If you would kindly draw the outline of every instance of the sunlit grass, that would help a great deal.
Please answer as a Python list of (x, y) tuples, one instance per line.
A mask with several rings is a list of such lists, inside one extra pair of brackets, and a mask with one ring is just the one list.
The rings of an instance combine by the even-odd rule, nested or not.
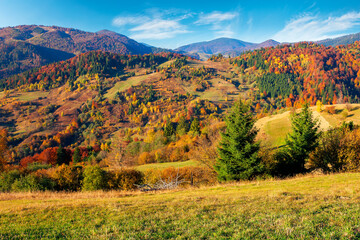
[(265, 131), (266, 133), (269, 137), (270, 143), (271, 141), (274, 146), (279, 146), (285, 144), (285, 140), (286, 136), (290, 131), (291, 130), (291, 126), (290, 115), (287, 115), (287, 116), (268, 121), (265, 126)]
[(136, 76), (129, 78), (125, 81), (120, 81), (115, 84), (115, 86), (108, 90), (108, 92), (104, 95), (105, 97), (110, 99), (114, 99), (117, 92), (121, 92), (130, 88), (130, 87), (138, 85), (145, 80), (146, 80), (147, 76), (148, 75), (143, 75), (139, 76)]
[(148, 164), (137, 166), (136, 169), (140, 171), (145, 171), (149, 169), (163, 169), (171, 167), (178, 168), (182, 167), (195, 166), (199, 166), (199, 164), (197, 161), (191, 160), (187, 160), (189, 161), (179, 162), (174, 162), (158, 163)]
[(21, 93), (17, 96), (15, 97), (20, 101), (31, 101), (39, 98), (40, 97), (44, 97), (48, 96), (49, 92), (40, 91), (36, 91), (34, 92), (27, 92)]
[(309, 175), (285, 180), (272, 180), (230, 184), (155, 193), (124, 192), (64, 193), (46, 193), (0, 194), (0, 238), (11, 239), (69, 238), (74, 239), (162, 239), (166, 238), (195, 239), (223, 239), (227, 238), (238, 239), (358, 239), (360, 235), (360, 173), (355, 173), (322, 176)]

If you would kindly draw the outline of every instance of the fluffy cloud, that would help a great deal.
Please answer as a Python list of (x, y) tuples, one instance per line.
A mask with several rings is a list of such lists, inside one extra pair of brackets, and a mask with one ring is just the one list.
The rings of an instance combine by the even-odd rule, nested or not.
[(180, 24), (178, 20), (169, 20), (157, 19), (153, 19), (152, 21), (146, 22), (131, 29), (130, 30), (130, 31), (135, 33), (130, 37), (137, 39), (163, 39), (175, 37), (178, 34), (187, 33), (189, 32), (184, 25)]
[(116, 17), (112, 22), (114, 26), (122, 27), (123, 26), (128, 25), (132, 25), (141, 24), (149, 20), (149, 18), (144, 16), (131, 16), (127, 17)]
[(295, 42), (305, 40), (311, 40), (313, 41), (340, 36), (343, 32), (352, 28), (360, 25), (360, 12), (351, 12), (338, 17), (329, 17), (325, 19), (317, 16), (306, 15), (292, 20), (280, 31), (273, 36), (275, 40), (283, 42)]
[(194, 23), (197, 24), (201, 25), (214, 24), (218, 24), (222, 22), (227, 21), (234, 19), (237, 15), (236, 13), (228, 12), (224, 13), (220, 12), (212, 12), (214, 13), (204, 14), (200, 15), (199, 19)]
[(206, 25), (210, 25), (209, 29), (218, 37), (230, 37), (234, 35), (232, 28), (233, 20), (239, 15), (234, 12), (214, 12), (206, 14), (202, 13), (191, 13), (180, 10), (172, 9), (168, 10), (148, 9), (144, 14), (140, 15), (124, 16), (120, 16), (113, 19), (112, 24), (115, 26), (125, 28), (130, 33), (130, 37), (139, 40), (156, 40), (173, 38), (180, 34), (190, 33), (189, 28), (199, 28)]
[(135, 16), (119, 17), (115, 18), (112, 22), (114, 26), (122, 27), (127, 26), (129, 27), (128, 31), (132, 33), (130, 37), (140, 40), (147, 39), (163, 39), (172, 38), (179, 34), (188, 33), (187, 27), (180, 22), (189, 17), (189, 14), (183, 14), (178, 16), (174, 16), (174, 11), (164, 11), (163, 13), (153, 10), (149, 10), (148, 14), (149, 16)]
[(234, 35), (234, 31), (232, 29), (232, 21), (239, 16), (238, 15), (238, 14), (234, 12), (211, 12), (213, 13), (205, 14), (200, 14), (198, 20), (194, 22), (196, 23), (194, 24), (201, 25), (211, 25), (211, 30), (213, 30), (216, 37), (231, 37)]

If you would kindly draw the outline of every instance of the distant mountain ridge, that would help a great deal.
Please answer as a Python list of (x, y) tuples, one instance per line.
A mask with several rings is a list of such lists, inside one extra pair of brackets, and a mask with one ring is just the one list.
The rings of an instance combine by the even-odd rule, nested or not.
[(354, 33), (356, 34), (351, 34), (335, 38), (331, 38), (318, 41), (315, 43), (322, 44), (325, 46), (334, 46), (351, 44), (357, 41), (360, 41), (360, 33)]
[[(18, 73), (54, 62), (68, 59), (76, 55), (87, 52), (100, 50), (114, 53), (135, 55), (152, 53), (169, 52), (174, 52), (189, 56), (198, 59), (207, 60), (211, 55), (220, 53), (226, 56), (235, 57), (246, 51), (249, 51), (265, 47), (273, 47), (282, 44), (274, 40), (270, 40), (260, 43), (254, 43), (228, 38), (220, 38), (213, 40), (189, 44), (178, 48), (174, 50), (151, 46), (131, 39), (124, 35), (108, 30), (103, 30), (96, 32), (88, 32), (76, 29), (54, 26), (32, 25), (20, 25), (20, 26), (0, 28), (0, 79)], [(327, 46), (333, 46), (350, 44), (360, 40), (360, 33), (356, 33), (332, 39), (327, 39), (315, 42)]]
[(66, 28), (54, 26), (26, 25), (21, 26), (0, 28), (0, 79), (4, 77), (24, 71), (34, 67), (39, 67), (54, 62), (68, 59), (76, 55), (90, 51), (99, 50), (123, 54), (145, 54), (154, 52), (151, 48), (135, 41), (123, 35), (107, 30), (103, 30), (95, 33), (91, 32), (87, 32), (71, 28)]
[(263, 47), (270, 47), (279, 45), (280, 43), (273, 40), (268, 40), (262, 43), (252, 43), (230, 38), (219, 38), (214, 40), (195, 43), (182, 46), (174, 50), (181, 51), (191, 53), (208, 54), (212, 55), (213, 54), (223, 54), (231, 56), (237, 56), (245, 51), (257, 49)]
[(255, 45), (252, 43), (250, 43), (235, 39), (227, 38), (219, 38), (214, 40), (195, 43), (190, 44), (180, 47), (174, 50), (189, 52), (192, 53), (196, 52), (197, 53), (214, 54), (223, 53), (250, 46)]

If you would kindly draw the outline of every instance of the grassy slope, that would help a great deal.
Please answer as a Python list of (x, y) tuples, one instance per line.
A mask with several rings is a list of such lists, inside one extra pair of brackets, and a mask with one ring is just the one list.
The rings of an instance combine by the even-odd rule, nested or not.
[(137, 166), (136, 169), (140, 171), (145, 171), (149, 169), (163, 169), (171, 167), (177, 168), (191, 166), (199, 166), (199, 164), (197, 161), (193, 160), (187, 160), (189, 161), (179, 162), (174, 162), (158, 163), (148, 164)]
[(14, 96), (12, 96), (18, 98), (19, 101), (31, 101), (39, 98), (40, 97), (47, 97), (49, 93), (50, 92), (39, 91), (35, 91), (33, 92), (29, 92), (19, 93), (18, 95)]
[[(261, 130), (259, 135), (263, 138), (265, 138), (275, 146), (279, 146), (285, 143), (285, 136), (289, 133), (291, 129), (290, 112), (286, 112), (281, 114), (271, 116), (260, 119), (255, 125)], [(315, 117), (315, 118), (319, 119), (320, 127), (322, 130), (326, 130), (331, 127), (335, 127), (340, 125), (344, 121), (354, 121), (355, 124), (360, 124), (360, 109), (359, 104), (352, 104), (353, 109), (348, 113), (348, 117), (345, 118), (342, 112), (345, 111), (345, 105), (343, 104), (336, 105), (337, 114), (329, 114), (324, 111), (319, 114), (314, 106), (311, 108)]]
[(133, 86), (139, 85), (140, 84), (149, 77), (147, 76), (149, 75), (142, 75), (140, 76), (135, 76), (130, 78), (125, 81), (120, 81), (115, 84), (115, 86), (108, 90), (108, 91), (105, 95), (106, 98), (114, 99), (117, 92), (121, 92), (126, 90)]
[(217, 239), (221, 238), (250, 239), (354, 239), (360, 237), (360, 173), (349, 173), (324, 176), (307, 176), (278, 181), (265, 181), (207, 187), (172, 192), (146, 193), (97, 192), (91, 193), (68, 193), (0, 194), (0, 238), (11, 239), (69, 238), (74, 239), (157, 239), (170, 238)]

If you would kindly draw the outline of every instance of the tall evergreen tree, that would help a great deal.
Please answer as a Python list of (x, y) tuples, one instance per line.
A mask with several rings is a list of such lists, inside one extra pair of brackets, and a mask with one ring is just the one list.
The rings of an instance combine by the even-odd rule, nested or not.
[(317, 147), (319, 134), (318, 131), (319, 128), (318, 121), (314, 118), (307, 102), (303, 107), (300, 113), (296, 113), (292, 114), (291, 119), (292, 131), (288, 135), (286, 139), (286, 149), (285, 151), (288, 156), (286, 167), (289, 174), (294, 174), (304, 172), (306, 171), (305, 166), (306, 161), (308, 158), (310, 153)]
[(219, 156), (216, 163), (215, 168), (218, 174), (218, 178), (221, 180), (234, 180), (249, 179), (263, 172), (263, 166), (261, 162), (261, 158), (257, 155), (260, 147), (259, 143), (256, 143), (255, 140), (258, 130), (254, 128), (255, 121), (250, 110), (249, 106), (240, 101), (235, 103), (225, 120), (226, 124), (226, 128), (225, 132), (221, 134), (222, 138), (218, 147), (218, 152)]
[(81, 160), (81, 156), (80, 149), (77, 147), (76, 147), (72, 156), (72, 159), (74, 163), (79, 163)]
[(66, 159), (66, 155), (65, 150), (62, 146), (61, 143), (57, 150), (57, 164), (60, 164), (58, 165), (65, 163)]
[(197, 135), (200, 133), (200, 123), (198, 118), (194, 118), (190, 126), (190, 132), (192, 132), (192, 134)]
[(179, 119), (178, 124), (176, 130), (177, 134), (179, 134), (181, 136), (185, 134), (188, 130), (188, 124), (184, 116), (181, 116)]
[(164, 128), (164, 136), (166, 137), (170, 137), (175, 134), (174, 124), (168, 119), (166, 124)]

